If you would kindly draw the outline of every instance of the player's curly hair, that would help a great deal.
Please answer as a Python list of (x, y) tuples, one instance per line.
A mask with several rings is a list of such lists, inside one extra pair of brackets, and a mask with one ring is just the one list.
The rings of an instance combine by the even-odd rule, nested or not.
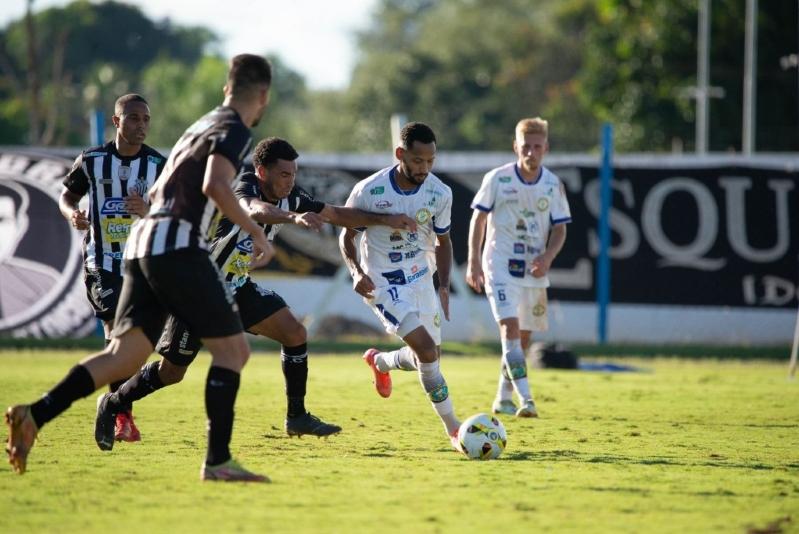
[(419, 142), (424, 144), (435, 143), (436, 139), (435, 135), (432, 129), (424, 123), (418, 122), (408, 122), (402, 129), (400, 133), (400, 138), (402, 145), (406, 150), (411, 149), (414, 142)]
[(252, 158), (254, 166), (263, 166), (267, 167), (275, 163), (280, 159), (282, 160), (293, 161), (297, 159), (299, 155), (292, 145), (287, 141), (281, 138), (275, 137), (269, 137), (260, 141), (254, 149)]

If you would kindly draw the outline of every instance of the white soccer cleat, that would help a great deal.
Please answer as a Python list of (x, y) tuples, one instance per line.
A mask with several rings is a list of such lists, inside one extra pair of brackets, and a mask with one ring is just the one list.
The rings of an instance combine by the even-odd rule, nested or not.
[(517, 408), (512, 400), (495, 400), (492, 405), (492, 411), (494, 414), (517, 415)]
[(538, 413), (536, 407), (534, 403), (531, 399), (527, 399), (523, 404), (515, 413), (516, 417), (527, 418), (538, 418)]

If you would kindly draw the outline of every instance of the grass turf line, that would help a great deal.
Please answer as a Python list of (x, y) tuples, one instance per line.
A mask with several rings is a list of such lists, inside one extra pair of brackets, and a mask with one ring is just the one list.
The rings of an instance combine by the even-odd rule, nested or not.
[[(693, 361), (667, 359), (625, 360), (648, 368), (646, 373), (612, 374), (533, 370), (532, 385), (543, 418), (529, 421), (502, 416), (509, 435), (508, 449), (497, 462), (471, 462), (453, 452), (413, 373), (395, 372), (393, 397), (381, 400), (370, 385), (371, 373), (357, 354), (316, 358), (311, 354), (307, 405), (312, 412), (345, 428), (342, 434), (326, 440), (287, 438), (282, 429), (285, 404), (279, 358), (255, 356), (246, 367), (238, 400), (232, 450), (245, 466), (273, 478), (272, 485), (204, 484), (197, 480), (205, 449), (203, 390), (209, 359), (204, 355), (193, 365), (182, 384), (165, 389), (138, 403), (134, 410), (144, 439), (140, 444), (117, 443), (113, 452), (101, 452), (93, 442), (94, 396), (77, 402), (61, 417), (47, 425), (32, 452), (26, 476), (15, 475), (7, 465), (0, 472), (0, 532), (106, 532), (110, 525), (140, 525), (149, 532), (209, 532), (289, 530), (293, 532), (468, 532), (489, 529), (496, 532), (563, 531), (620, 532), (743, 531), (792, 517), (781, 528), (795, 531), (799, 522), (799, 382), (787, 382), (785, 364)], [(77, 351), (1, 351), (0, 356), (0, 404), (34, 400), (84, 355)], [(442, 366), (459, 417), (490, 410), (498, 368), (497, 357), (445, 357)]]

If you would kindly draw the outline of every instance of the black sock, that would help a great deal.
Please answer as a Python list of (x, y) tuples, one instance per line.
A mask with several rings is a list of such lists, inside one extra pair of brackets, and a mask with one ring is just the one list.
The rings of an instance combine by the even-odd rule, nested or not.
[(39, 400), (31, 405), (31, 414), (39, 429), (45, 424), (69, 408), (74, 401), (86, 397), (95, 391), (96, 387), (92, 378), (86, 367), (79, 364), (72, 368), (62, 380)]
[[(113, 382), (109, 384), (109, 391), (113, 393), (117, 391), (129, 378), (126, 378)], [(133, 407), (129, 405), (120, 407), (120, 411), (130, 411)], [(111, 339), (106, 338), (104, 341), (104, 346), (107, 347), (111, 343)]]
[(206, 465), (218, 465), (225, 462), (231, 458), (229, 447), (232, 431), (234, 416), (234, 406), (240, 381), (240, 374), (234, 371), (220, 367), (211, 366), (208, 373), (205, 392), (206, 410), (208, 421), (208, 448), (206, 460)]
[(297, 417), (305, 414), (304, 398), (306, 394), (306, 386), (308, 373), (307, 356), (307, 343), (293, 347), (282, 346), (282, 368), (285, 380), (285, 390), (287, 398), (287, 417)]
[(145, 365), (134, 375), (120, 386), (110, 400), (119, 407), (119, 411), (128, 411), (132, 410), (132, 403), (146, 396), (155, 391), (164, 387), (164, 385), (158, 373), (159, 365), (159, 361), (154, 361)]

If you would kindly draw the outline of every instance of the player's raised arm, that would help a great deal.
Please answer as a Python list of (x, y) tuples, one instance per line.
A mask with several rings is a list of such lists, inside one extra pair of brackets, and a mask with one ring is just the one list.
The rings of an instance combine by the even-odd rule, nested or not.
[(335, 206), (326, 204), (320, 214), (326, 221), (338, 226), (349, 228), (359, 228), (380, 225), (402, 230), (413, 232), (417, 232), (417, 224), (415, 220), (405, 214), (384, 214), (365, 211), (357, 208), (349, 207)]
[(484, 284), (484, 275), (481, 262), (482, 246), (484, 241), (486, 225), (488, 213), (475, 208), (470, 221), (468, 248), (468, 256), (466, 278), (468, 285), (478, 292), (482, 292)]
[(344, 262), (350, 272), (353, 279), (353, 289), (360, 295), (370, 299), (376, 286), (367, 274), (365, 274), (357, 259), (357, 252), (355, 244), (355, 238), (358, 231), (348, 228), (342, 230), (339, 239), (339, 247), (341, 251)]

